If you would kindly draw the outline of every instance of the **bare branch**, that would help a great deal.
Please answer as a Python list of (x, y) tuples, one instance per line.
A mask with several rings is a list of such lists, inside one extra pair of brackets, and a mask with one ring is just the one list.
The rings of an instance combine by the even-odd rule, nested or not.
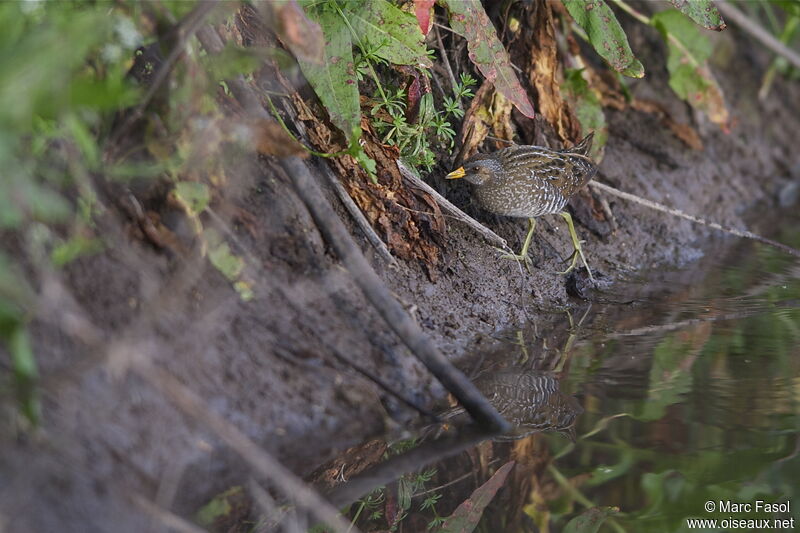
[(797, 68), (800, 68), (800, 54), (785, 45), (763, 28), (754, 20), (743, 13), (737, 8), (725, 0), (717, 0), (716, 5), (725, 18), (734, 23), (766, 47), (778, 55), (783, 57)]
[(715, 229), (737, 236), (754, 240), (770, 245), (796, 257), (800, 257), (800, 250), (761, 236), (745, 230), (741, 230), (713, 222), (708, 221), (702, 218), (691, 215), (684, 212), (632, 194), (621, 191), (606, 184), (596, 181), (592, 181), (588, 184), (595, 188), (613, 195), (649, 208), (666, 213)]
[(146, 358), (142, 358), (132, 369), (173, 403), (180, 411), (203, 424), (240, 455), (253, 469), (266, 478), (294, 501), (297, 506), (328, 525), (337, 533), (355, 532), (335, 508), (275, 458), (256, 444), (237, 427), (211, 410), (202, 399), (168, 372), (149, 363)]
[(458, 220), (467, 225), (481, 235), (488, 241), (499, 246), (504, 249), (509, 249), (506, 241), (477, 221), (465, 213), (442, 196), (426, 183), (417, 177), (402, 163), (398, 160), (397, 165), (404, 179), (409, 182), (412, 186), (417, 187), (433, 197), (442, 209)]

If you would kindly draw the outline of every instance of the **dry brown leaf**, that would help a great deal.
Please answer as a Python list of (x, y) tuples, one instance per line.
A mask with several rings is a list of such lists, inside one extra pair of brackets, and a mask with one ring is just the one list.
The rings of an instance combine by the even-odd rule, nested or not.
[(475, 94), (466, 113), (462, 123), (461, 140), (462, 147), (459, 154), (459, 159), (463, 160), (467, 159), (476, 152), (478, 147), (482, 144), (489, 132), (488, 107), (493, 91), (494, 93), (493, 85), (485, 80)]
[(631, 106), (638, 111), (658, 116), (662, 124), (671, 130), (674, 135), (692, 149), (700, 151), (704, 148), (702, 141), (696, 130), (687, 124), (679, 123), (672, 118), (665, 106), (658, 102), (652, 100), (642, 99), (637, 99), (631, 102)]
[(297, 58), (308, 62), (321, 63), (323, 56), (324, 37), (321, 27), (315, 22), (308, 18), (295, 0), (289, 0), (282, 2), (266, 2), (264, 6), (272, 12), (272, 16), (266, 20), (274, 20), (276, 33), (284, 44), (288, 47)]
[(589, 85), (598, 92), (600, 96), (601, 106), (608, 107), (618, 110), (623, 110), (628, 107), (628, 103), (617, 78), (610, 71), (606, 70), (599, 72), (587, 66), (590, 80)]
[(279, 124), (273, 120), (263, 119), (254, 119), (248, 124), (256, 150), (263, 155), (269, 155), (279, 157), (297, 156), (303, 158), (308, 157), (308, 153), (299, 142), (287, 134)]
[(511, 122), (511, 116), (513, 108), (512, 102), (505, 97), (502, 93), (495, 91), (494, 92), (489, 113), (489, 117), (491, 121), (491, 129), (493, 136), (498, 139), (502, 139), (510, 142), (505, 142), (496, 140), (495, 145), (498, 150), (507, 147), (514, 136), (514, 131)]
[(502, 94), (489, 82), (484, 82), (478, 90), (467, 111), (462, 126), (462, 147), (459, 155), (461, 160), (466, 159), (476, 152), (478, 148), (490, 133), (498, 139), (503, 139), (510, 142), (495, 141), (495, 148), (499, 149), (507, 147), (514, 136), (514, 131), (511, 121), (513, 103)]
[[(376, 162), (377, 183), (373, 183), (368, 175), (353, 157), (345, 155), (328, 160), (348, 193), (387, 245), (392, 253), (404, 260), (420, 262), (432, 280), (436, 278), (446, 229), (444, 219), (435, 201), (425, 193), (406, 186), (396, 164), (399, 154), (397, 147), (384, 145), (377, 138), (368, 119), (362, 116), (362, 146), (366, 154)], [(300, 119), (306, 125), (306, 135), (316, 149), (327, 152), (337, 152), (344, 148), (344, 144), (338, 144), (334, 139), (341, 139), (341, 135), (335, 134), (329, 125), (317, 118), (312, 108), (295, 92), (287, 88)]]
[(538, 9), (530, 9), (528, 22), (533, 34), (531, 40), (531, 61), (529, 71), (529, 81), (538, 93), (538, 111), (555, 129), (562, 141), (571, 141), (580, 136), (580, 130), (574, 116), (569, 110), (561, 94), (559, 87), (561, 78), (559, 70), (553, 13), (550, 2), (544, 2), (538, 5)]

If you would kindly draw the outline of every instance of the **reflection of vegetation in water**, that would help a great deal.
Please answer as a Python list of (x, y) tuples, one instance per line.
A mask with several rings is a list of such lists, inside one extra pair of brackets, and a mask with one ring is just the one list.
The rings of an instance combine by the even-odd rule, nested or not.
[[(666, 334), (643, 354), (636, 353), (635, 342), (612, 341), (601, 347), (587, 346), (573, 354), (571, 381), (585, 384), (587, 413), (580, 422), (584, 433), (575, 446), (560, 439), (549, 439), (557, 460), (550, 469), (554, 478), (563, 477), (563, 484), (577, 483), (577, 491), (564, 490), (560, 499), (550, 500), (550, 519), (562, 525), (585, 505), (619, 505), (623, 513), (604, 527), (634, 531), (686, 531), (686, 518), (791, 518), (763, 513), (705, 512), (705, 501), (763, 502), (797, 501), (800, 464), (798, 445), (800, 382), (800, 310), (792, 302), (800, 298), (800, 285), (794, 264), (772, 249), (762, 248), (745, 264), (726, 269), (718, 276), (710, 276), (703, 295), (706, 305), (690, 314), (699, 319)], [(602, 368), (604, 359), (629, 351), (630, 358), (650, 362), (649, 370), (636, 367), (636, 377), (644, 382), (639, 389), (616, 390), (592, 379)], [(738, 319), (718, 319), (731, 310), (740, 311)], [(800, 516), (795, 505), (791, 515), (797, 520)], [(707, 300), (709, 292), (724, 298)], [(638, 339), (646, 347), (648, 339)]]
[[(355, 502), (343, 511), (349, 517), (353, 525), (358, 524), (361, 529), (369, 531), (383, 529), (395, 531), (414, 509), (420, 513), (425, 513), (430, 519), (427, 526), (430, 529), (438, 526), (446, 519), (437, 512), (436, 506), (442, 495), (436, 487), (432, 488), (427, 487), (437, 474), (437, 468), (431, 468), (405, 474), (390, 486), (381, 486)], [(407, 452), (419, 445), (419, 440), (414, 438), (397, 441), (390, 445), (384, 455), (384, 459)]]

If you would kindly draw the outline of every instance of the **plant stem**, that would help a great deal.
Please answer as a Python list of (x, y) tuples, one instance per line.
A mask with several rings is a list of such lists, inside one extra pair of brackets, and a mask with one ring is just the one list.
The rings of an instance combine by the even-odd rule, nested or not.
[[(579, 503), (588, 509), (596, 506), (596, 504), (583, 495), (580, 491), (569, 482), (569, 481), (551, 462), (547, 467), (547, 471), (551, 474), (557, 483)], [(605, 521), (612, 526), (617, 533), (626, 533), (624, 528), (612, 517), (610, 517)]]
[(310, 148), (301, 142), (290, 130), (274, 105), (271, 98), (268, 93), (264, 93), (269, 107), (273, 115), (286, 133), (308, 152), (313, 155), (325, 158), (340, 157), (338, 156), (346, 155), (350, 152), (346, 150), (333, 153), (318, 152)]
[[(758, 93), (759, 100), (764, 100), (768, 94), (773, 80), (778, 68), (781, 63), (785, 63), (786, 59), (779, 56), (774, 58), (762, 82), (762, 85)], [(800, 22), (800, 18), (796, 17), (792, 17), (786, 22), (779, 38), (782, 43), (787, 44), (791, 41)]]
[(366, 504), (363, 500), (359, 500), (359, 507), (354, 517), (351, 522), (350, 527), (347, 531), (347, 533), (350, 533), (350, 531), (353, 527), (357, 521), (360, 515), (363, 511), (366, 505)]
[[(366, 50), (358, 35), (343, 12), (340, 6), (337, 3), (336, 7), (337, 11), (349, 29), (353, 37), (357, 43), (362, 53)], [(373, 67), (371, 61), (365, 57), (364, 59), (376, 84), (376, 85), (384, 103), (388, 103), (388, 100), (376, 72)]]
[(651, 19), (645, 15), (630, 6), (622, 0), (613, 0), (621, 9), (629, 14), (641, 22), (647, 25), (651, 25)]
[[(670, 32), (666, 32), (666, 37), (674, 46), (680, 50), (693, 67), (697, 68), (701, 66), (694, 56), (690, 52), (683, 43), (679, 40)], [(613, 0), (620, 8), (641, 22), (648, 25), (652, 25), (652, 19), (631, 7), (623, 0)]]

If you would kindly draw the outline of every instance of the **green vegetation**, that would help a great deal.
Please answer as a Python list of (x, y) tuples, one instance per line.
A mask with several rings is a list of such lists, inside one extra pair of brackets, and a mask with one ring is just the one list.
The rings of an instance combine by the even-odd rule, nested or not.
[[(606, 521), (603, 531), (671, 532), (686, 531), (686, 517), (725, 519), (729, 514), (705, 511), (701, 505), (709, 500), (784, 502), (796, 500), (800, 461), (795, 450), (800, 421), (797, 392), (798, 350), (800, 343), (800, 313), (792, 304), (800, 295), (800, 284), (792, 275), (792, 264), (778, 251), (756, 245), (757, 253), (747, 254), (748, 260), (709, 279), (702, 291), (692, 296), (710, 302), (703, 313), (691, 308), (674, 319), (687, 322), (682, 327), (668, 328), (653, 348), (635, 340), (587, 343), (571, 356), (570, 383), (591, 383), (606, 356), (630, 353), (630, 357), (652, 362), (649, 371), (641, 377), (642, 391), (629, 390), (624, 398), (586, 399), (586, 405), (596, 405), (578, 420), (583, 434), (575, 444), (554, 438), (549, 440), (555, 459), (550, 471), (561, 486), (570, 486), (571, 479), (583, 480), (575, 490), (549, 502), (549, 519), (562, 524), (582, 508), (609, 505), (608, 494), (614, 494), (613, 503), (622, 507), (621, 512)], [(790, 515), (749, 512), (747, 518), (800, 518), (800, 513), (792, 507)], [(783, 236), (789, 244), (800, 244), (796, 227)], [(743, 287), (761, 287), (745, 298), (741, 297)], [(715, 321), (714, 316), (732, 313), (731, 319)], [(735, 310), (744, 310), (743, 316), (736, 316)], [(527, 512), (537, 517), (532, 506)], [(715, 301), (703, 295), (715, 295)]]
[[(25, 417), (35, 423), (40, 413), (36, 393), (37, 367), (29, 325), (40, 303), (35, 281), (77, 260), (115, 246), (97, 223), (109, 211), (109, 199), (98, 192), (106, 186), (153, 178), (169, 181), (174, 198), (193, 221), (193, 230), (209, 260), (247, 301), (253, 294), (242, 260), (226, 237), (206, 230), (202, 219), (212, 213), (215, 195), (227, 185), (221, 148), (243, 143), (225, 129), (219, 95), (233, 98), (225, 79), (254, 73), (268, 60), (284, 65), (291, 62), (284, 50), (244, 48), (229, 42), (220, 54), (208, 54), (191, 33), (185, 43), (169, 32), (178, 24), (213, 23), (230, 27), (235, 4), (228, 4), (207, 20), (196, 2), (166, 1), (156, 4), (129, 2), (106, 3), (76, 2), (7, 2), (0, 4), (0, 145), (0, 228), (6, 237), (0, 253), (0, 339), (10, 355), (8, 387), (13, 387)], [(438, 7), (415, 13), (413, 3), (387, 0), (304, 0), (285, 4), (301, 8), (308, 19), (294, 30), (318, 29), (323, 39), (316, 58), (311, 41), (284, 39), (334, 124), (346, 139), (345, 149), (377, 180), (379, 170), (362, 145), (364, 128), (371, 126), (382, 143), (394, 146), (412, 167), (430, 169), (451, 152), (468, 104), (479, 86), (478, 74), (492, 81), (496, 90), (527, 117), (535, 112), (503, 43), (478, 0), (441, 1)], [(658, 29), (668, 46), (670, 83), (676, 93), (724, 128), (729, 115), (709, 65), (711, 45), (700, 26), (717, 29), (723, 24), (711, 2), (673, 2), (676, 8), (647, 17), (620, 0), (613, 0), (610, 5)], [(590, 9), (582, 2), (563, 0), (572, 20), (562, 15), (561, 31), (584, 37), (616, 73), (640, 77), (644, 71), (608, 3), (594, 0)], [(435, 56), (420, 26), (431, 27), (438, 16), (439, 23), (467, 40), (468, 57), (475, 70), (458, 72), (448, 82), (432, 69), (434, 62), (449, 63), (449, 58)], [(561, 95), (574, 107), (584, 130), (604, 127), (602, 101), (585, 68), (567, 70)], [(749, 8), (751, 16), (765, 23), (785, 43), (796, 38), (800, 13), (795, 2), (778, 1)], [(139, 78), (149, 79), (166, 74), (156, 88), (137, 81), (131, 70), (150, 44), (165, 61), (176, 46), (182, 47), (162, 70), (157, 62), (145, 60)], [(793, 76), (797, 74), (779, 57), (764, 80), (765, 92), (777, 72)], [(200, 139), (200, 130), (222, 132), (219, 139)]]

